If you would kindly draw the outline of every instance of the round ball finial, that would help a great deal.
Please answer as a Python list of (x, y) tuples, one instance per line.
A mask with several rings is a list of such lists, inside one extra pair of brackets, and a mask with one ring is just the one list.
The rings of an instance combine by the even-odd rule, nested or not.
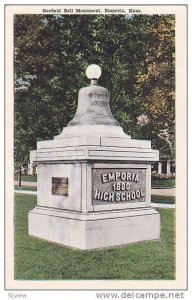
[(88, 66), (86, 70), (86, 75), (89, 79), (93, 79), (97, 80), (101, 75), (101, 68), (98, 66), (100, 65), (92, 64)]

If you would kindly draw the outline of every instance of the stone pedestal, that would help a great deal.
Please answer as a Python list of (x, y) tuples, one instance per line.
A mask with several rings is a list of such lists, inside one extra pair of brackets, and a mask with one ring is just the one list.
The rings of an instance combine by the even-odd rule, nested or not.
[(124, 133), (117, 121), (112, 116), (109, 105), (109, 95), (107, 89), (97, 86), (90, 86), (80, 90), (77, 114), (60, 135), (56, 136), (53, 140), (38, 142), (35, 158), (38, 172), (37, 189), (37, 206), (29, 212), (29, 234), (33, 236), (64, 245), (84, 250), (122, 245), (143, 241), (160, 239), (160, 214), (151, 207), (151, 164), (158, 160), (158, 151), (151, 149), (151, 141), (134, 140)]
[(36, 157), (38, 167), (37, 200), (38, 206), (29, 212), (29, 234), (46, 240), (81, 249), (90, 249), (128, 244), (141, 241), (159, 239), (160, 235), (160, 215), (155, 209), (151, 208), (150, 190), (151, 186), (151, 162), (157, 159), (158, 154), (157, 150), (152, 150), (150, 141), (140, 141), (125, 137), (79, 136), (67, 136), (55, 139), (51, 141), (38, 142)]
[(82, 212), (68, 211), (44, 207), (36, 207), (29, 213), (29, 234), (50, 241), (64, 245), (84, 250), (123, 245), (143, 241), (154, 240), (159, 239), (160, 227), (160, 216), (158, 212), (149, 207), (145, 208), (119, 210), (99, 212), (91, 212), (87, 214)]

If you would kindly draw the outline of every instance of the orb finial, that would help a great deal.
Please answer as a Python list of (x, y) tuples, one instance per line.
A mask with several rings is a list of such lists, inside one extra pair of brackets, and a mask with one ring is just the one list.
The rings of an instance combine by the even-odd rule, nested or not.
[(88, 66), (85, 73), (86, 73), (86, 75), (90, 80), (91, 78), (91, 84), (96, 85), (97, 83), (98, 78), (101, 76), (101, 70), (100, 66), (95, 64), (92, 64)]

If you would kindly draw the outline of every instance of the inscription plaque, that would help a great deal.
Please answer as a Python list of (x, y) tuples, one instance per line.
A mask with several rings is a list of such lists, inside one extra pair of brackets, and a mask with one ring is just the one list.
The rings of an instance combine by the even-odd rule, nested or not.
[(52, 177), (52, 195), (55, 195), (68, 196), (68, 177)]
[(110, 204), (127, 203), (142, 202), (146, 201), (146, 169), (136, 168), (122, 169), (124, 168), (118, 169), (108, 169), (102, 168), (104, 169), (92, 169), (92, 201), (93, 205)]

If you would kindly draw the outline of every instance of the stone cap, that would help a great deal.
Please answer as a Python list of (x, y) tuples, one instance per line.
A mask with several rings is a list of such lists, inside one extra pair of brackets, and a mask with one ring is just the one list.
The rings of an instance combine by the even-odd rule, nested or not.
[(128, 138), (107, 137), (79, 136), (69, 136), (62, 139), (57, 139), (46, 141), (41, 141), (37, 143), (36, 160), (37, 162), (56, 161), (66, 161), (70, 160), (79, 161), (85, 160), (90, 161), (94, 160), (97, 161), (107, 160), (110, 161), (120, 161), (125, 162), (130, 161), (135, 162), (141, 161), (149, 163), (159, 160), (159, 151), (151, 149), (151, 141), (143, 140), (136, 140)]

